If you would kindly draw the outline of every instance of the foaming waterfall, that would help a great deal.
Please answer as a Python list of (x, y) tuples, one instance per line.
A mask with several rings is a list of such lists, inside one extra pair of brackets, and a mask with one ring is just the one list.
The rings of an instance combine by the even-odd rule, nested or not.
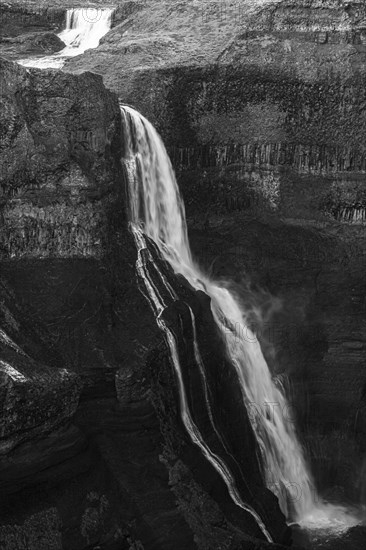
[(366, 208), (361, 206), (349, 206), (340, 209), (336, 212), (336, 216), (335, 216), (337, 220), (356, 224), (366, 224)]
[(27, 67), (50, 68), (58, 68), (62, 67), (67, 57), (73, 57), (84, 53), (87, 49), (96, 48), (99, 44), (100, 40), (111, 28), (112, 15), (114, 10), (110, 8), (74, 8), (67, 10), (66, 17), (66, 28), (57, 36), (65, 43), (66, 47), (58, 53), (52, 55), (39, 58), (30, 58), (19, 60), (18, 63)]
[[(164, 306), (140, 261), (141, 255), (146, 246), (144, 242), (144, 233), (156, 243), (162, 255), (170, 264), (176, 273), (181, 273), (194, 288), (202, 290), (210, 296), (212, 313), (226, 347), (227, 355), (234, 367), (242, 395), (261, 454), (263, 466), (263, 476), (269, 489), (277, 495), (282, 510), (288, 519), (315, 528), (319, 525), (345, 529), (358, 522), (344, 509), (325, 503), (318, 495), (301, 446), (297, 436), (293, 420), (285, 414), (289, 409), (283, 390), (273, 379), (257, 340), (247, 327), (246, 313), (232, 292), (200, 271), (192, 258), (188, 240), (184, 206), (171, 164), (161, 139), (149, 121), (128, 106), (121, 106), (126, 136), (125, 162), (128, 170), (130, 215), (132, 229), (139, 253), (138, 270), (143, 281), (159, 325), (165, 333), (170, 349), (173, 363), (179, 380), (182, 416), (188, 433), (223, 478), (233, 499), (240, 506), (244, 507), (229, 470), (222, 460), (209, 449), (191, 418), (185, 396), (185, 390), (173, 336), (162, 322), (160, 315)], [(200, 374), (205, 377), (197, 342), (195, 340), (195, 355)], [(194, 316), (191, 311), (193, 330), (195, 336)], [(266, 406), (272, 414), (262, 414)], [(215, 430), (213, 419), (211, 428)]]

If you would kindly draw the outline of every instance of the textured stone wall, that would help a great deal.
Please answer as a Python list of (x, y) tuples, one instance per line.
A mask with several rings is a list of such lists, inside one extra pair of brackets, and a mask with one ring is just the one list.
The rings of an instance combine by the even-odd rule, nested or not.
[[(222, 203), (222, 196), (226, 194), (227, 201), (244, 205), (240, 209), (255, 208), (261, 196), (260, 207), (273, 211), (273, 200), (266, 199), (273, 194), (273, 180), (278, 180), (277, 209), (279, 215), (293, 217), (297, 215), (326, 220), (338, 219), (343, 222), (363, 223), (362, 210), (365, 206), (365, 191), (362, 183), (366, 168), (365, 141), (366, 128), (365, 93), (365, 77), (357, 72), (351, 78), (342, 78), (336, 73), (315, 81), (301, 80), (284, 72), (250, 66), (244, 68), (231, 66), (208, 69), (179, 69), (160, 72), (160, 79), (159, 100), (150, 101), (150, 90), (154, 88), (156, 77), (151, 75), (150, 85), (148, 75), (142, 75), (133, 100), (155, 123), (165, 139), (187, 201), (188, 217), (193, 197), (200, 204), (207, 204), (202, 200), (207, 194), (215, 209)], [(270, 174), (268, 185), (263, 183)]]
[(122, 191), (121, 169), (119, 159), (121, 148), (120, 114), (116, 98), (105, 90), (99, 77), (88, 74), (78, 77), (46, 71), (28, 70), (2, 60), (1, 101), (4, 113), (0, 132), (1, 146), (0, 187), (1, 191), (0, 206), (0, 253), (3, 258), (36, 257), (101, 257), (105, 250), (108, 232), (108, 213)]
[(56, 5), (50, 9), (46, 4), (39, 2), (25, 1), (23, 2), (2, 2), (0, 9), (0, 16), (2, 24), (0, 34), (0, 38), (19, 36), (25, 33), (37, 31), (52, 31), (59, 32), (65, 24), (65, 9)]

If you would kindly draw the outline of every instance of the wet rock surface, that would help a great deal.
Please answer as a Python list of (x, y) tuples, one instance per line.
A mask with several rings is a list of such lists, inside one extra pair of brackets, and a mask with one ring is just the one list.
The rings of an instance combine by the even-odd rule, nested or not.
[[(154, 246), (147, 242), (147, 248), (153, 258), (144, 260), (150, 277), (156, 285), (158, 294), (164, 297), (166, 307), (160, 316), (174, 336), (179, 357), (180, 369), (186, 390), (187, 406), (194, 424), (213, 453), (222, 458), (228, 466), (245, 503), (252, 507), (261, 518), (275, 541), (286, 543), (290, 542), (291, 535), (278, 508), (278, 501), (264, 486), (260, 472), (261, 465), (254, 456), (259, 456), (259, 451), (253, 455), (245, 450), (256, 448), (256, 443), (242, 399), (234, 367), (227, 361), (223, 342), (217, 333), (217, 329), (211, 313), (209, 298), (202, 292), (193, 290), (183, 277), (175, 277), (170, 267), (162, 262)], [(188, 484), (189, 471), (193, 471), (193, 477), (215, 500), (219, 500), (226, 517), (235, 527), (243, 532), (259, 538), (264, 537), (252, 516), (233, 503), (221, 478), (195, 445), (192, 449), (187, 437), (180, 411), (175, 404), (179, 402), (177, 373), (172, 377), (171, 369), (165, 367), (171, 354), (168, 350), (160, 349), (150, 355), (148, 362), (154, 383), (153, 400), (158, 413), (165, 442), (165, 458), (177, 485), (175, 489), (181, 498), (188, 498), (180, 484)], [(183, 501), (187, 521), (193, 523), (195, 514), (204, 515), (206, 510), (196, 504), (196, 511)], [(156, 265), (178, 297), (177, 301), (170, 299), (157, 274)], [(194, 350), (192, 314), (194, 318), (201, 361), (199, 366)], [(174, 433), (175, 424), (181, 425), (183, 440)], [(213, 537), (226, 537), (224, 527), (221, 533), (214, 531)], [(216, 429), (214, 434), (210, 422), (211, 415)], [(205, 369), (205, 382), (200, 373), (200, 369)], [(224, 433), (225, 445), (219, 435)], [(184, 462), (188, 463), (189, 469), (184, 468)], [(206, 405), (209, 393), (210, 405)], [(163, 414), (168, 407), (169, 415)]]

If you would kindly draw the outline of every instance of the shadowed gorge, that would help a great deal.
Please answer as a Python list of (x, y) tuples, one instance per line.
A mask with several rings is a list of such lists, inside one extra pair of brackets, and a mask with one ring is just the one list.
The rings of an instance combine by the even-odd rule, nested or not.
[(366, 464), (365, 304), (365, 43), (366, 13), (364, 3), (341, 0), (244, 0), (209, 2), (201, 0), (118, 0), (114, 3), (42, 0), (17, 0), (0, 5), (0, 427), (0, 547), (6, 550), (187, 550), (300, 549), (360, 550), (365, 546)]

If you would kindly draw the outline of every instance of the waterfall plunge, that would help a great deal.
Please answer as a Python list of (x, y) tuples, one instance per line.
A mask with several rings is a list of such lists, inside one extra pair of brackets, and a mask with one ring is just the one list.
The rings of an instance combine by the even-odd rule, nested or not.
[[(194, 288), (202, 290), (210, 296), (212, 313), (225, 342), (227, 355), (235, 368), (243, 399), (243, 404), (247, 409), (251, 423), (262, 457), (264, 467), (263, 476), (267, 485), (278, 497), (281, 509), (288, 519), (311, 529), (329, 529), (340, 532), (359, 522), (341, 506), (333, 506), (321, 500), (317, 493), (292, 421), (283, 414), (288, 408), (284, 393), (274, 382), (257, 340), (247, 327), (246, 316), (235, 296), (226, 288), (208, 278), (193, 261), (188, 240), (184, 206), (170, 161), (162, 141), (152, 125), (142, 116), (130, 107), (120, 106), (126, 134), (126, 162), (129, 183), (130, 218), (139, 256), (137, 268), (146, 288), (148, 298), (155, 312), (158, 324), (165, 333), (170, 349), (173, 363), (179, 379), (182, 418), (193, 442), (198, 445), (223, 478), (235, 503), (253, 514), (265, 535), (271, 540), (262, 522), (254, 510), (243, 503), (226, 466), (206, 445), (193, 422), (188, 409), (174, 338), (160, 318), (164, 303), (144, 271), (141, 255), (146, 246), (144, 233), (156, 243), (162, 255), (170, 264), (176, 273), (182, 274)], [(262, 413), (264, 407), (270, 408), (273, 414), (267, 415)], [(245, 327), (246, 339), (239, 327)], [(195, 341), (195, 354), (199, 353)], [(154, 263), (158, 275), (162, 276)]]
[(107, 8), (77, 8), (73, 9), (68, 9), (66, 15), (66, 28), (57, 36), (65, 43), (66, 47), (56, 54), (40, 58), (30, 58), (19, 60), (18, 63), (27, 67), (35, 67), (43, 69), (48, 68), (60, 68), (64, 65), (66, 57), (73, 57), (84, 53), (87, 49), (96, 48), (99, 44), (100, 40), (110, 29), (113, 9)]

